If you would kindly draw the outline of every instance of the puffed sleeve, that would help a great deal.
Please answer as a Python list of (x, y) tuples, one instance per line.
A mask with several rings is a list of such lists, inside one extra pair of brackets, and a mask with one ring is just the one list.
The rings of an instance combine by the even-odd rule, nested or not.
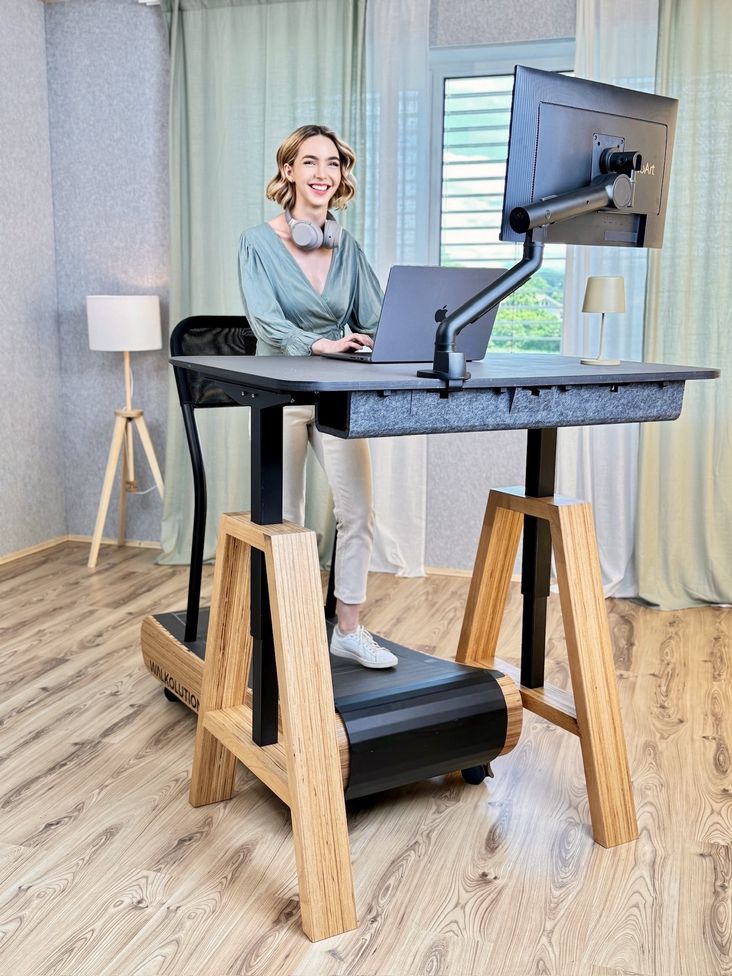
[(240, 285), (245, 314), (255, 335), (266, 343), (281, 350), (282, 354), (294, 356), (309, 356), (312, 344), (323, 336), (317, 333), (304, 330), (286, 318), (279, 303), (261, 258), (256, 249), (244, 233), (240, 241), (239, 259)]
[(356, 244), (357, 252), (357, 281), (356, 292), (351, 321), (351, 326), (354, 331), (371, 335), (375, 333), (379, 320), (383, 299), (383, 293), (376, 275), (360, 247)]

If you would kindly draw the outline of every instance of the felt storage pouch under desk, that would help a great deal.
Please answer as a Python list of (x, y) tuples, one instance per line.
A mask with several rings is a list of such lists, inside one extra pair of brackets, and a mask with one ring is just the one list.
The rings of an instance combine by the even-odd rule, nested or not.
[(637, 382), (584, 385), (559, 385), (535, 387), (498, 387), (485, 390), (462, 389), (445, 397), (433, 390), (387, 391), (348, 391), (320, 394), (316, 405), (316, 422), (319, 429), (343, 438), (375, 437), (427, 433), (575, 426), (579, 425), (672, 420), (680, 415), (683, 400), (684, 381), (662, 381), (657, 383)]

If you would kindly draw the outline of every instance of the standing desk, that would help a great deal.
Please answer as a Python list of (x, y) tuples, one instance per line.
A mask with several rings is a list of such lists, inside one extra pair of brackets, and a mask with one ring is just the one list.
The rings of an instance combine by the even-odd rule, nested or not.
[[(525, 486), (490, 492), (456, 659), (462, 665), (498, 669), (518, 681), (523, 706), (580, 737), (594, 839), (608, 848), (638, 837), (590, 505), (554, 495), (556, 432), (562, 426), (674, 420), (680, 415), (686, 381), (717, 377), (714, 369), (627, 362), (617, 366), (587, 367), (574, 358), (536, 354), (489, 354), (483, 362), (469, 364), (470, 377), (461, 389), (447, 391), (441, 381), (416, 375), (418, 364), (371, 364), (310, 357), (178, 357), (172, 363), (215, 380), (235, 401), (251, 408), (251, 515), (222, 517), (206, 658), (201, 640), (187, 646), (181, 638), (180, 613), (147, 618), (143, 624), (143, 655), (148, 668), (199, 714), (190, 801), (198, 805), (231, 797), (237, 756), (291, 807), (305, 933), (317, 940), (356, 926), (338, 744), (332, 723), (333, 703), (313, 533), (282, 522), (282, 408), (297, 404), (314, 404), (318, 429), (345, 438), (513, 429), (528, 430)], [(553, 546), (574, 697), (544, 684), (545, 619)], [(522, 529), (524, 534), (522, 565), (523, 621), (520, 671), (494, 658), (498, 632)], [(298, 668), (280, 649), (297, 646), (309, 666)], [(241, 706), (251, 665), (251, 706), (243, 723)]]

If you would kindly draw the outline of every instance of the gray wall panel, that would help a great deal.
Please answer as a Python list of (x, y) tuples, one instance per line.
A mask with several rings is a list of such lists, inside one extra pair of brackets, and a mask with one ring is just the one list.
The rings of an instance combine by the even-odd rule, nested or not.
[(0, 313), (3, 335), (0, 376), (2, 380), (3, 408), (0, 417), (2, 456), (0, 463), (0, 556), (66, 534), (64, 505), (60, 369), (56, 319), (56, 296), (43, 6), (35, 0), (1, 0), (0, 5), (0, 145), (2, 149), (2, 178), (0, 182)]
[(575, 32), (576, 0), (524, 0), (520, 3), (511, 3), (504, 0), (432, 0), (430, 14), (430, 42), (433, 47), (492, 44), (562, 37), (573, 37)]
[(427, 535), (426, 560), (427, 566), (460, 569), (472, 569), (483, 520), (488, 493), (491, 488), (524, 483), (526, 433), (522, 431), (492, 431), (480, 433), (434, 435), (428, 438)]
[[(160, 11), (129, 0), (70, 0), (45, 6), (48, 91), (47, 95), (43, 6), (33, 0), (0, 0), (5, 29), (0, 37), (0, 90), (11, 95), (0, 104), (0, 136), (6, 152), (6, 178), (1, 185), (0, 259), (5, 271), (0, 282), (0, 305), (10, 338), (1, 372), (14, 394), (2, 420), (7, 462), (0, 467), (0, 555), (64, 533), (92, 533), (115, 408), (123, 403), (121, 355), (88, 351), (84, 302), (86, 294), (156, 292), (167, 310), (168, 245), (167, 124), (168, 55), (166, 34)], [(522, 480), (524, 435), (506, 432), (429, 439), (427, 564), (465, 568), (471, 567), (488, 487)], [(576, 0), (510, 5), (493, 0), (432, 0), (432, 45), (482, 44), (573, 34)], [(162, 465), (167, 404), (166, 356), (163, 352), (133, 354), (137, 404), (143, 406)], [(155, 492), (129, 500), (128, 537), (153, 540), (159, 538), (160, 505)], [(105, 532), (115, 534), (117, 503), (114, 498)], [(140, 451), (139, 472), (143, 487), (152, 483)], [(54, 269), (55, 226), (58, 308)], [(49, 126), (53, 169), (49, 164)]]
[[(160, 294), (166, 318), (168, 267), (168, 182), (167, 147), (168, 65), (167, 38), (160, 10), (127, 0), (70, 0), (46, 6), (50, 130), (53, 165), (59, 318), (65, 426), (65, 472), (68, 531), (72, 534), (92, 534), (116, 409), (124, 405), (122, 354), (89, 351), (85, 309), (86, 294)], [(166, 351), (131, 354), (135, 386), (134, 406), (143, 407), (159, 461), (163, 466), (167, 401)], [(162, 507), (156, 492), (128, 498), (126, 535), (133, 539), (158, 540)], [(137, 442), (135, 463), (141, 489), (154, 483)], [(107, 520), (106, 535), (116, 535), (117, 490)]]

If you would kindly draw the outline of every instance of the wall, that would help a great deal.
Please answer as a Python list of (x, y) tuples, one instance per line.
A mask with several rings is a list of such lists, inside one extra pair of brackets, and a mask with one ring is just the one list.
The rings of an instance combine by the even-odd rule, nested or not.
[(430, 43), (432, 47), (443, 47), (464, 45), (471, 46), (574, 36), (576, 19), (576, 0), (524, 0), (520, 3), (511, 3), (504, 0), (431, 0), (430, 19)]
[(56, 317), (56, 296), (43, 4), (34, 0), (3, 0), (0, 39), (0, 146), (4, 147), (0, 185), (0, 313), (2, 324), (2, 410), (0, 417), (2, 456), (0, 471), (0, 556), (65, 534), (60, 363)]
[[(472, 568), (482, 523), (487, 494), (491, 487), (524, 484), (526, 435), (524, 431), (432, 436), (428, 440), (427, 527), (426, 565), (468, 570)], [(432, 0), (430, 31), (432, 47), (470, 46), (575, 36), (576, 0), (527, 0), (520, 4), (507, 3), (503, 0)]]
[[(65, 481), (68, 533), (92, 534), (116, 409), (124, 405), (122, 354), (89, 351), (84, 301), (87, 294), (160, 294), (167, 336), (168, 220), (167, 114), (168, 68), (167, 36), (159, 9), (128, 0), (69, 0), (46, 6), (49, 107), (58, 291), (58, 313), (63, 391)], [(143, 408), (160, 465), (164, 469), (164, 435), (167, 407), (167, 353), (163, 351), (132, 353), (135, 405)], [(127, 538), (158, 540), (162, 506), (156, 491), (128, 498)], [(136, 440), (136, 471), (141, 490), (155, 484)], [(118, 493), (115, 489), (105, 534), (116, 536)]]
[[(4, 30), (0, 39), (0, 90), (12, 95), (0, 104), (0, 135), (7, 150), (0, 200), (11, 219), (0, 226), (0, 253), (6, 272), (0, 280), (0, 305), (10, 338), (2, 373), (12, 389), (2, 420), (5, 461), (0, 468), (0, 555), (64, 533), (92, 533), (115, 408), (123, 404), (121, 355), (88, 351), (84, 301), (87, 293), (159, 293), (167, 310), (168, 245), (167, 134), (167, 39), (159, 9), (128, 0), (70, 0), (45, 6), (48, 92), (46, 96), (43, 6), (35, 0), (4, 0)], [(525, 434), (504, 432), (429, 438), (427, 564), (467, 569), (471, 567), (489, 486), (522, 482)], [(569, 35), (574, 33), (575, 0), (508, 5), (498, 0), (432, 0), (431, 35), (433, 46), (473, 45)], [(133, 354), (136, 402), (143, 407), (162, 466), (167, 406), (166, 353)], [(128, 538), (158, 540), (161, 505), (155, 492), (129, 499)], [(138, 471), (142, 488), (153, 484), (140, 453)], [(117, 504), (114, 497), (105, 533), (115, 533)], [(54, 268), (54, 226), (58, 288), (57, 307)]]

